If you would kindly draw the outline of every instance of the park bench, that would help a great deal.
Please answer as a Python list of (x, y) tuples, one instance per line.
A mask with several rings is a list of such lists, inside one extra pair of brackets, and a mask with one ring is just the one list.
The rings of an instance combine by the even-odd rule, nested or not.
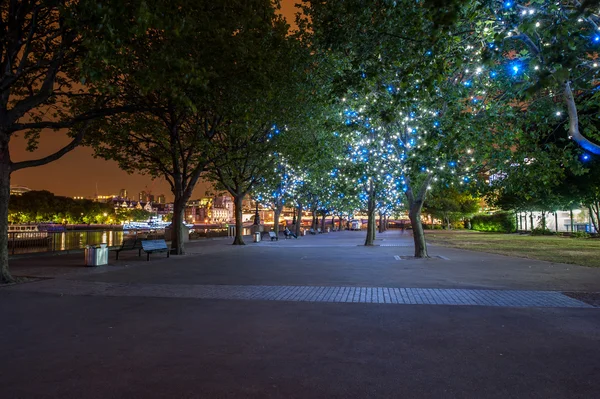
[(319, 229), (318, 227), (317, 232), (318, 234), (322, 234), (323, 233), (320, 227)]
[(271, 241), (276, 240), (278, 241), (278, 237), (276, 233), (272, 231), (269, 231), (268, 233), (271, 240)]
[(138, 251), (138, 256), (141, 256), (141, 252), (142, 248), (141, 241), (136, 238), (137, 239), (130, 240), (132, 239), (126, 240), (124, 240), (120, 247), (119, 247), (115, 250), (116, 254), (116, 260), (118, 260), (119, 254), (122, 251), (133, 250), (137, 249)]
[(270, 232), (262, 231), (261, 233), (260, 231), (261, 241), (265, 239), (265, 235), (266, 236), (268, 235), (270, 238)]
[(165, 240), (146, 240), (142, 241), (142, 250), (147, 253), (147, 261), (149, 261), (149, 257), (151, 253), (160, 252), (167, 252), (167, 257), (171, 256), (170, 255), (170, 251), (167, 245)]
[(314, 235), (317, 233), (315, 231), (312, 227), (309, 231), (309, 234)]

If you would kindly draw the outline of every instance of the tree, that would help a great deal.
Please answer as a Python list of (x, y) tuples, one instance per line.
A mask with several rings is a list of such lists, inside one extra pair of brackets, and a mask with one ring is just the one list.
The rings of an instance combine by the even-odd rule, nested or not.
[[(428, 257), (427, 250), (421, 223), (421, 211), (428, 190), (432, 182), (446, 178), (467, 181), (474, 179), (471, 163), (474, 125), (471, 99), (468, 94), (471, 83), (468, 76), (460, 71), (463, 65), (471, 62), (470, 53), (474, 21), (473, 16), (478, 15), (477, 6), (469, 2), (459, 7), (438, 7), (436, 11), (429, 2), (417, 5), (409, 1), (369, 2), (359, 0), (340, 2), (322, 2), (305, 0), (302, 5), (306, 17), (300, 25), (306, 32), (315, 51), (331, 54), (337, 65), (333, 95), (345, 106), (345, 124), (350, 127), (350, 156), (358, 162), (364, 162), (367, 171), (354, 182), (366, 185), (367, 194), (365, 200), (370, 217), (366, 244), (372, 243), (374, 235), (374, 219), (378, 194), (388, 185), (396, 186), (404, 195), (412, 224), (416, 257)], [(442, 17), (452, 14), (457, 15), (449, 25), (438, 24), (441, 11)], [(398, 21), (411, 21), (407, 25)]]
[(115, 217), (115, 212), (111, 204), (103, 203), (85, 199), (76, 199), (60, 196), (56, 196), (52, 193), (47, 191), (30, 191), (18, 196), (12, 196), (9, 206), (9, 221), (12, 223), (33, 223), (48, 222), (61, 223), (66, 222), (70, 224), (85, 223), (104, 223)]
[(154, 178), (162, 177), (170, 184), (174, 199), (172, 251), (176, 254), (184, 254), (183, 233), (184, 209), (202, 173), (206, 171), (210, 162), (218, 162), (229, 153), (211, 150), (211, 141), (220, 140), (233, 127), (231, 110), (241, 108), (236, 101), (246, 80), (266, 78), (254, 51), (264, 32), (272, 29), (273, 4), (269, 0), (204, 2), (180, 0), (176, 8), (171, 1), (155, 2), (147, 8), (151, 16), (148, 20), (148, 27), (131, 41), (123, 43), (120, 52), (128, 56), (111, 75), (118, 77), (117, 84), (146, 107), (147, 111), (130, 117), (111, 118), (98, 128), (104, 133), (93, 144), (99, 157), (116, 160), (124, 170), (145, 172)]
[(277, 143), (283, 135), (293, 134), (293, 129), (302, 114), (302, 98), (306, 99), (307, 93), (301, 88), (307, 50), (294, 36), (288, 36), (288, 27), (282, 17), (275, 14), (273, 7), (260, 14), (265, 17), (263, 26), (258, 30), (254, 41), (247, 43), (247, 51), (253, 55), (255, 65), (249, 65), (256, 73), (252, 75), (245, 74), (242, 81), (236, 82), (236, 89), (231, 95), (226, 119), (229, 123), (227, 127), (217, 131), (211, 143), (211, 161), (207, 175), (207, 179), (217, 183), (219, 189), (226, 189), (234, 198), (236, 226), (236, 235), (232, 245), (243, 245), (242, 202), (244, 197), (260, 184), (269, 169), (277, 167)]
[[(95, 51), (106, 44), (97, 34), (97, 19), (102, 13), (104, 27), (111, 30), (117, 21), (104, 11), (114, 9), (118, 2), (108, 2), (104, 9), (98, 7), (96, 1), (31, 0), (27, 1), (3, 1), (0, 5), (0, 47), (2, 75), (0, 79), (0, 283), (13, 281), (8, 268), (7, 227), (11, 173), (21, 169), (43, 165), (58, 159), (79, 145), (88, 127), (89, 121), (131, 109), (126, 99), (122, 98), (117, 91), (91, 91), (81, 83), (103, 79), (97, 72)], [(40, 134), (49, 135), (59, 129), (69, 129), (72, 141), (54, 153), (37, 159), (15, 162), (11, 161), (10, 139), (20, 132), (29, 139), (28, 150), (35, 151)], [(104, 64), (114, 63), (116, 56), (102, 58)], [(88, 104), (84, 111), (79, 107), (82, 103)], [(85, 63), (88, 67), (82, 68)]]
[(482, 35), (487, 45), (481, 53), (486, 64), (505, 71), (513, 79), (508, 87), (500, 81), (500, 85), (492, 85), (498, 92), (493, 101), (500, 101), (521, 109), (541, 100), (552, 99), (555, 116), (567, 129), (568, 137), (585, 150), (600, 155), (599, 134), (597, 128), (591, 126), (592, 117), (582, 117), (581, 110), (597, 105), (600, 94), (596, 91), (599, 68), (600, 35), (599, 31), (600, 17), (597, 1), (587, 1), (569, 0), (558, 2), (546, 0), (520, 4), (512, 1), (492, 3), (488, 15), (494, 17), (480, 23), (484, 27)]
[(450, 229), (452, 224), (458, 221), (471, 216), (480, 210), (479, 200), (468, 193), (460, 191), (456, 188), (452, 186), (432, 191), (433, 192), (425, 202), (424, 206), (425, 212), (438, 219), (442, 219), (446, 228)]

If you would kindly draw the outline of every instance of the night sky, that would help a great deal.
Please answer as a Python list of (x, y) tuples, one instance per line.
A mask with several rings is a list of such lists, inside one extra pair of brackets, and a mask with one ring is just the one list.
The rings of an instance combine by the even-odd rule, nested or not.
[[(140, 191), (151, 191), (153, 195), (165, 194), (168, 199), (173, 199), (167, 182), (162, 179), (152, 181), (149, 177), (136, 174), (129, 174), (119, 169), (117, 163), (91, 157), (93, 152), (88, 148), (79, 147), (67, 154), (59, 160), (40, 167), (24, 169), (13, 173), (11, 185), (22, 185), (35, 190), (48, 190), (58, 195), (73, 196), (94, 196), (96, 192), (96, 184), (100, 195), (118, 194), (121, 188), (125, 188), (128, 192), (128, 196), (136, 198)], [(26, 144), (22, 133), (11, 140), (11, 156), (14, 163), (25, 159), (38, 158), (50, 154), (68, 143), (69, 139), (62, 133), (48, 131), (43, 133), (40, 142), (39, 149), (33, 153), (29, 153), (25, 150)], [(294, 19), (294, 5), (299, 0), (282, 0), (282, 12), (291, 24)], [(192, 198), (202, 197), (209, 185), (205, 183), (199, 183)]]

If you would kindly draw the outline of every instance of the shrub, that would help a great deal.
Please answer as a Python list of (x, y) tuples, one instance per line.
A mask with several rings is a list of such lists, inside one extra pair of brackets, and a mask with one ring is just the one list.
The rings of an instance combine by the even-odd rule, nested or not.
[(514, 214), (507, 212), (499, 212), (491, 215), (476, 215), (471, 220), (472, 229), (477, 231), (510, 233), (516, 231)]
[(535, 228), (531, 231), (531, 235), (556, 235), (556, 233), (551, 231), (547, 229), (539, 228)]
[(580, 231), (576, 231), (571, 234), (571, 236), (574, 238), (582, 238), (587, 239), (585, 238), (590, 238), (590, 234), (586, 233), (588, 232)]

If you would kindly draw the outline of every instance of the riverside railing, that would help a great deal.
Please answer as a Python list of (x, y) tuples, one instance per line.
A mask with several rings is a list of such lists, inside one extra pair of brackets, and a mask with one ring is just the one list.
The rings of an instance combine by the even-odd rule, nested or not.
[[(8, 246), (9, 254), (14, 255), (32, 253), (55, 252), (65, 252), (84, 249), (88, 245), (107, 244), (109, 248), (120, 246), (124, 239), (132, 239), (136, 237), (139, 239), (165, 239), (165, 229), (160, 229), (152, 230), (145, 229), (141, 230), (68, 230), (60, 232), (8, 232)], [(227, 230), (224, 228), (195, 228), (190, 235), (191, 240), (204, 238), (219, 237), (223, 237), (227, 236)]]

